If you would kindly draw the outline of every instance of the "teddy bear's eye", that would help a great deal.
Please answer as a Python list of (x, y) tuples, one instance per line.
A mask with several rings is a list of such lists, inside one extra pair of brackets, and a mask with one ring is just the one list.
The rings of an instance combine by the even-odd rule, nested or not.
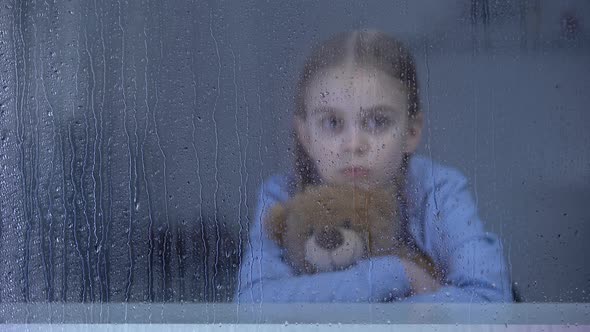
[(347, 229), (350, 229), (352, 224), (350, 219), (345, 219), (342, 225), (342, 226)]

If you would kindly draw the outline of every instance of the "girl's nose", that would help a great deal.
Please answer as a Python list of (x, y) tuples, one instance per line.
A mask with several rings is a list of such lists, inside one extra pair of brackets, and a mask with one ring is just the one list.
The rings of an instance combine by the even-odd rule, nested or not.
[(365, 134), (360, 130), (356, 128), (350, 128), (346, 133), (343, 138), (343, 147), (344, 151), (349, 153), (356, 154), (361, 154), (365, 153), (368, 149), (368, 140)]

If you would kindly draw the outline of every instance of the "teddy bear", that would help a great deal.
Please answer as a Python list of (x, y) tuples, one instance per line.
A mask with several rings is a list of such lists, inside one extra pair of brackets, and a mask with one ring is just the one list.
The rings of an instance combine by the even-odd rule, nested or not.
[(412, 248), (404, 238), (400, 221), (396, 196), (391, 191), (376, 189), (363, 189), (350, 185), (319, 185), (309, 187), (286, 202), (274, 204), (264, 221), (264, 228), (270, 238), (284, 249), (286, 259), (296, 274), (308, 274), (345, 269), (362, 259), (384, 255), (395, 255), (415, 263), (419, 267), (425, 269), (435, 280), (440, 278), (431, 259), (416, 248)]

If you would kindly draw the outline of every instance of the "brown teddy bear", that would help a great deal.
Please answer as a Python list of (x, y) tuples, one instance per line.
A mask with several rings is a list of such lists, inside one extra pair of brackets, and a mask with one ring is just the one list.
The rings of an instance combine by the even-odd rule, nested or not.
[(385, 190), (366, 190), (346, 185), (322, 185), (308, 187), (305, 191), (296, 195), (288, 201), (274, 206), (264, 222), (264, 226), (271, 239), (286, 251), (287, 260), (297, 274), (310, 274), (318, 272), (344, 269), (355, 263), (360, 259), (384, 255), (394, 255), (412, 262), (429, 272), (435, 279), (439, 279), (433, 263), (428, 257), (416, 249), (411, 249), (403, 237), (398, 215), (397, 202), (394, 195)]

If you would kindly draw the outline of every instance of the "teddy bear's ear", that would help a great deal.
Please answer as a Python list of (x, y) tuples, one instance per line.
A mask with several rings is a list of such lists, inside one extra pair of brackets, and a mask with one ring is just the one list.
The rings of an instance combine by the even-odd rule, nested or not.
[(270, 239), (276, 242), (279, 246), (283, 246), (283, 237), (286, 231), (286, 224), (287, 210), (284, 206), (280, 204), (276, 204), (271, 210), (264, 222), (264, 228)]

